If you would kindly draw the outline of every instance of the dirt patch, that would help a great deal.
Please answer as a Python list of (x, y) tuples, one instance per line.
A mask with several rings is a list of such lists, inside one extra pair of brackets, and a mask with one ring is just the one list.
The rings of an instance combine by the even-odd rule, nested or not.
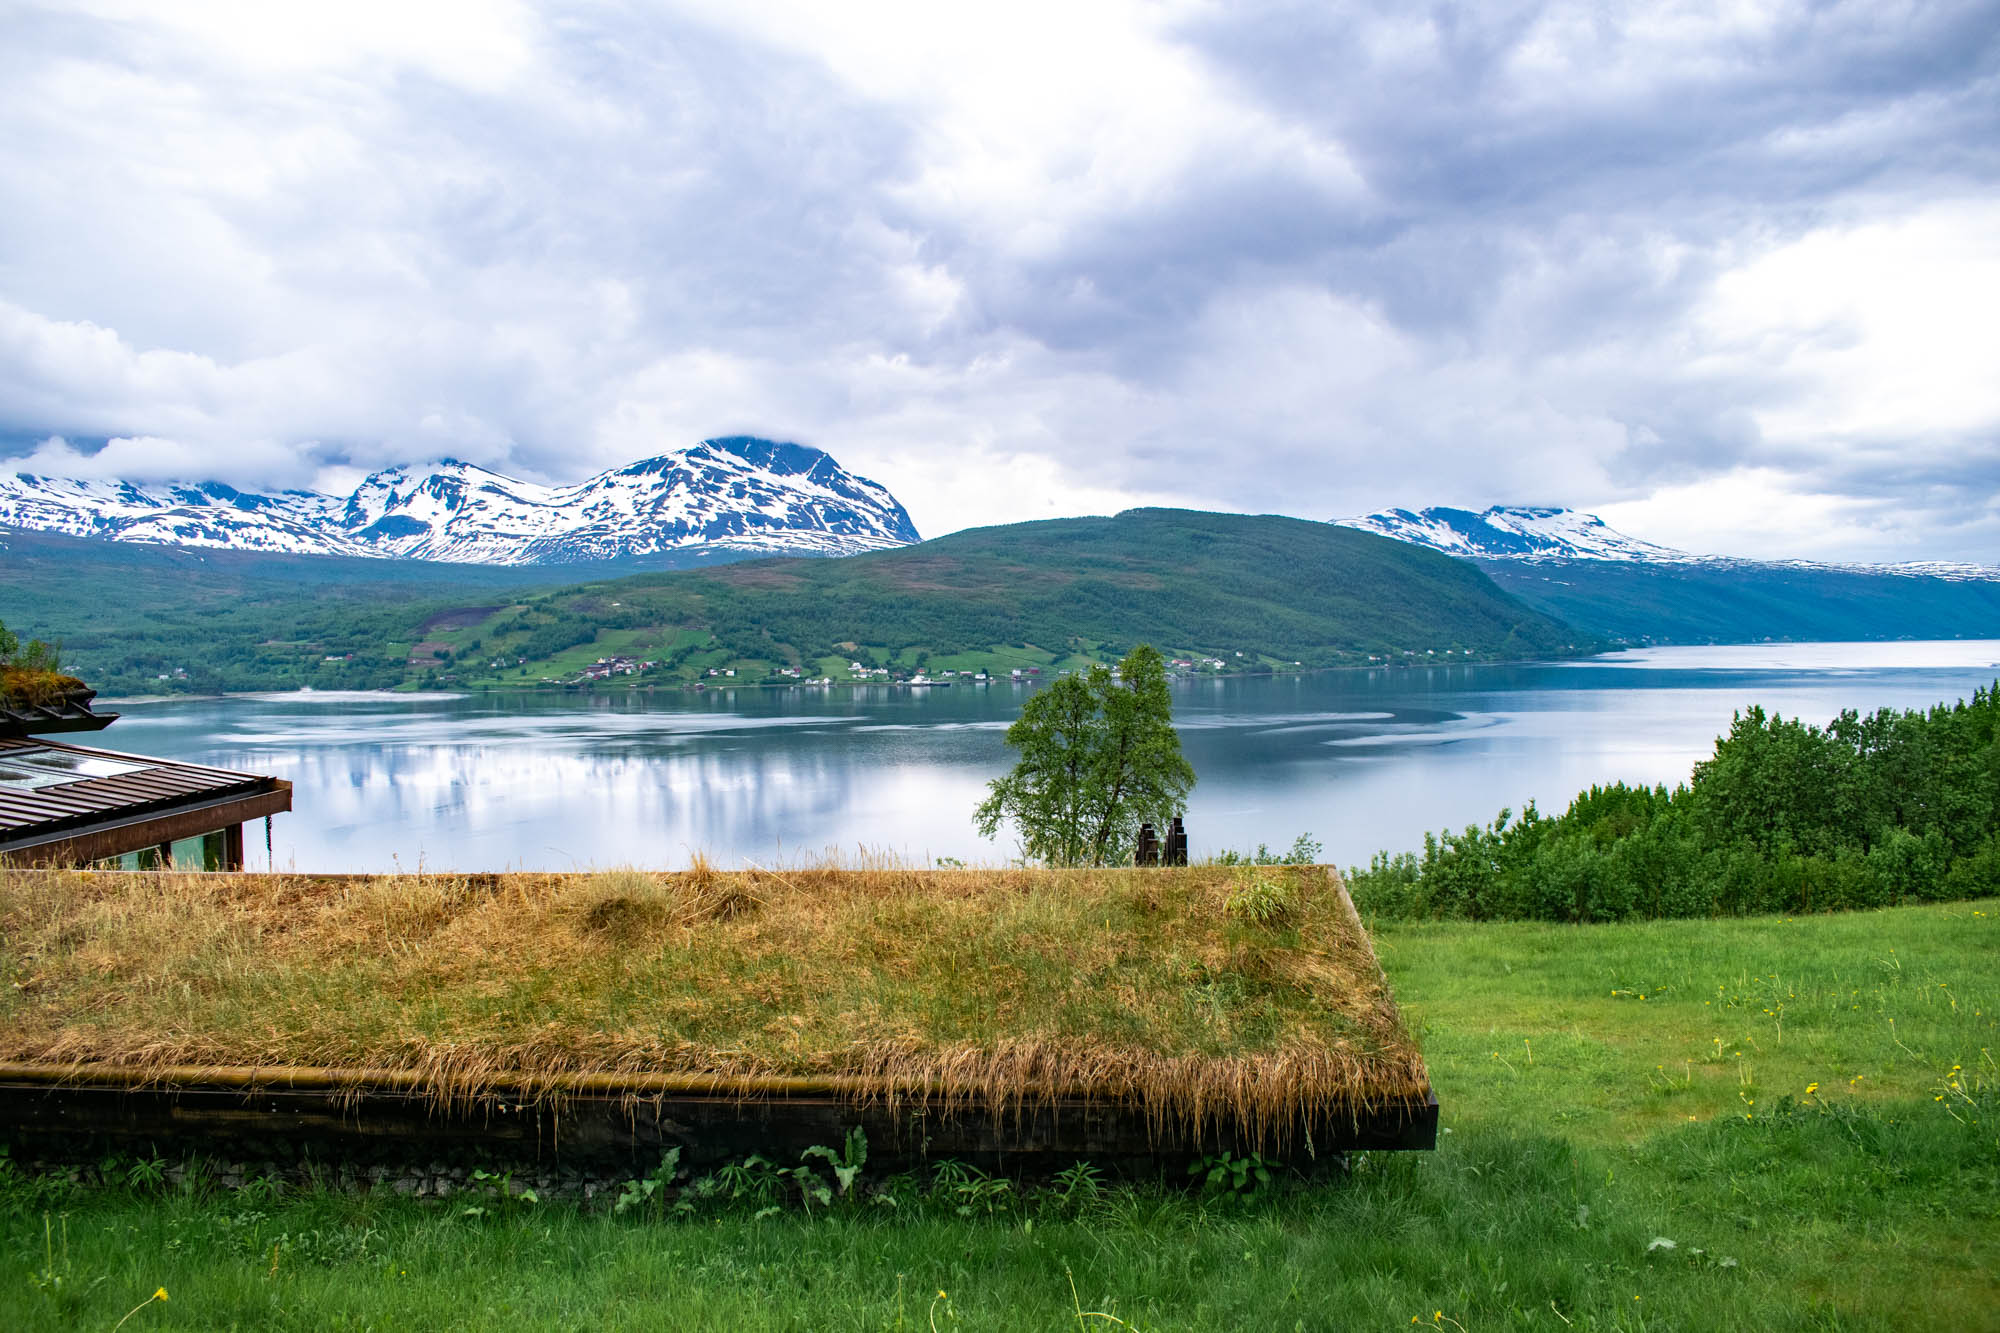
[(439, 612), (426, 619), (418, 628), (419, 635), (462, 629), (477, 625), (502, 608), (498, 606), (482, 606), (451, 609)]
[(805, 580), (795, 574), (780, 568), (756, 567), (737, 565), (715, 571), (711, 576), (737, 587), (754, 587), (792, 590), (805, 585)]

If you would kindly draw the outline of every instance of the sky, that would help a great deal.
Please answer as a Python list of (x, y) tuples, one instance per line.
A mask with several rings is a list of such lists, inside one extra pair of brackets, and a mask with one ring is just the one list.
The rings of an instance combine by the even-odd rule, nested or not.
[(2000, 3), (1297, 4), (928, 3), (520, 4), (505, 0), (347, 0), (339, 5), (0, 0), (0, 471), (346, 490), (373, 468), (450, 457), (557, 484), (718, 435), (749, 433), (814, 445), (894, 491), (923, 533), (1156, 504), (1333, 519), (1389, 506), (1539, 504), (1578, 506), (1643, 539), (1710, 553), (1826, 560), (2000, 559)]

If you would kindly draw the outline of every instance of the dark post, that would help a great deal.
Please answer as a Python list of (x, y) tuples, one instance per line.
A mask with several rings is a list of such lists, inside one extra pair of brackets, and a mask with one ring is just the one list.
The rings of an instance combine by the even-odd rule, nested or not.
[(1184, 866), (1188, 864), (1188, 855), (1186, 834), (1181, 817), (1176, 816), (1172, 819), (1167, 835), (1165, 850), (1165, 864), (1175, 866)]
[(1151, 823), (1142, 823), (1139, 830), (1134, 864), (1144, 867), (1157, 866), (1159, 859), (1159, 845), (1155, 831)]

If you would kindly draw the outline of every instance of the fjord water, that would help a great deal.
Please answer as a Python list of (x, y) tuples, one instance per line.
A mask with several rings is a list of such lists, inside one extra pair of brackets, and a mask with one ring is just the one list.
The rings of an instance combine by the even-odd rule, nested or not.
[[(669, 868), (700, 852), (725, 867), (884, 852), (917, 864), (948, 856), (976, 863), (1008, 860), (1014, 845), (978, 839), (970, 818), (987, 782), (1011, 763), (1002, 734), (1034, 687), (1001, 684), (952, 688), (458, 695), (298, 694), (111, 705), (123, 718), (97, 741), (107, 747), (274, 775), (294, 783), (294, 812), (273, 822), (275, 866), (301, 870)], [(1487, 820), (1530, 799), (1552, 812), (1593, 782), (1683, 782), (1739, 709), (1754, 704), (1823, 724), (1842, 708), (1920, 707), (1961, 698), (2000, 677), (2000, 640), (1653, 648), (1570, 663), (1444, 666), (1191, 681), (1174, 687), (1175, 721), (1199, 778), (1187, 819), (1194, 856), (1314, 835), (1337, 864), (1364, 862), (1375, 850), (1417, 848), (1425, 831)], [(264, 865), (262, 829), (247, 830), (251, 866)]]

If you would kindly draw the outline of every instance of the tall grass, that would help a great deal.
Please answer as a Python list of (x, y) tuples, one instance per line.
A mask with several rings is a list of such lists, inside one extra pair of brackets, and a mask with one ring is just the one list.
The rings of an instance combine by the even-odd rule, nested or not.
[(1167, 871), (926, 871), (813, 867), (721, 873), (700, 862), (687, 872), (368, 878), (0, 872), (0, 1059), (150, 1066), (169, 1064), (287, 1065), (416, 1071), (443, 1094), (475, 1090), (496, 1076), (532, 1081), (583, 1072), (854, 1076), (881, 1091), (935, 1090), (1001, 1105), (1068, 1090), (1135, 1099), (1160, 1118), (1201, 1120), (1225, 1111), (1251, 1124), (1289, 1120), (1289, 1112), (1422, 1095), (1423, 1062), (1400, 1023), (1366, 936), (1334, 877), (1315, 867), (1197, 868)]

